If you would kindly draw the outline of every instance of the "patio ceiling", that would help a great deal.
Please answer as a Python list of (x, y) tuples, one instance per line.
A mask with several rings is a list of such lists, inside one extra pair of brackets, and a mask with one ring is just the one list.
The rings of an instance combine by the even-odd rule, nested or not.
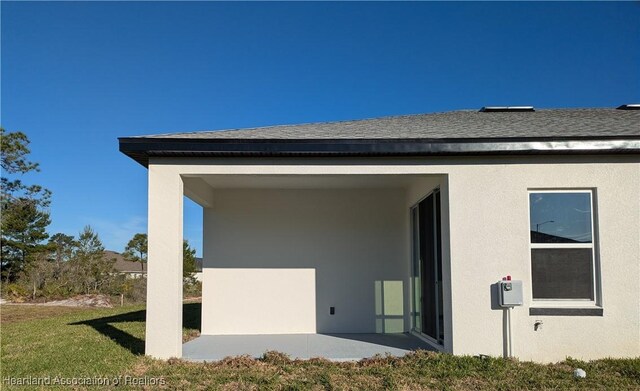
[(217, 189), (353, 189), (381, 189), (385, 188), (392, 189), (405, 189), (421, 181), (432, 179), (438, 175), (328, 175), (244, 175), (183, 175), (184, 191), (186, 196), (202, 206), (207, 207), (211, 204), (213, 192)]
[(331, 188), (401, 188), (406, 187), (421, 176), (415, 175), (209, 175), (200, 177), (213, 188), (273, 188), (296, 189)]

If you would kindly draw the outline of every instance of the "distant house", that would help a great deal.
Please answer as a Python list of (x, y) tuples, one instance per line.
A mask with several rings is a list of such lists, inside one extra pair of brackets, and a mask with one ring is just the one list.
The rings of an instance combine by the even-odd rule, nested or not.
[[(361, 341), (376, 341), (382, 354), (389, 352), (389, 340), (423, 341), (436, 350), (461, 355), (512, 355), (524, 360), (557, 361), (569, 356), (579, 359), (640, 356), (640, 137), (640, 104), (613, 108), (536, 110), (532, 107), (502, 107), (346, 121), (231, 130), (164, 134), (120, 139), (120, 150), (148, 169), (148, 236), (149, 264), (146, 319), (146, 354), (158, 358), (216, 359), (233, 354), (263, 353), (265, 346), (298, 355), (311, 349), (312, 343), (337, 334)], [(186, 196), (203, 207), (203, 274), (201, 337), (182, 346), (182, 294), (183, 200)], [(328, 343), (317, 343), (312, 354), (340, 359), (366, 356), (358, 349), (345, 354), (347, 337)], [(507, 296), (521, 305), (510, 310), (496, 304)]]
[(203, 263), (203, 258), (201, 257), (196, 257), (195, 260), (195, 265), (196, 263), (194, 277), (197, 281), (202, 282), (203, 280), (203, 275), (202, 271)]
[[(138, 262), (127, 261), (122, 254), (111, 250), (104, 250), (104, 258), (111, 260), (115, 259), (114, 268), (117, 273), (126, 274), (128, 277), (133, 278), (146, 277), (147, 270), (146, 263), (144, 267)], [(195, 280), (202, 282), (202, 265), (203, 261), (201, 257), (196, 257), (195, 262), (196, 266), (194, 276)]]
[(135, 278), (146, 277), (147, 269), (146, 271), (146, 266), (141, 265), (141, 263), (129, 261), (125, 259), (123, 255), (115, 251), (105, 250), (104, 253), (104, 258), (111, 260), (115, 258), (114, 268), (117, 273), (124, 274), (128, 277)]

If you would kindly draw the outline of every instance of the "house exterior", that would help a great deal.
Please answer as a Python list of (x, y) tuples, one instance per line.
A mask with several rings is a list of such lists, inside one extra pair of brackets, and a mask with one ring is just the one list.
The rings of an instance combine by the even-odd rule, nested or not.
[[(146, 353), (157, 358), (181, 357), (182, 259), (182, 202), (185, 195), (203, 207), (203, 270), (202, 335), (224, 335), (359, 333), (412, 333), (439, 350), (460, 355), (513, 355), (523, 360), (556, 361), (569, 356), (583, 359), (640, 356), (640, 109), (629, 104), (620, 108), (535, 110), (527, 107), (500, 108), (390, 117), (352, 121), (120, 138), (120, 150), (149, 169), (149, 244)], [(499, 281), (507, 277), (522, 282), (522, 305), (507, 309), (499, 306)]]
[(146, 267), (142, 265), (138, 262), (134, 262), (126, 260), (122, 254), (114, 251), (109, 250), (105, 250), (103, 257), (108, 260), (113, 260), (114, 262), (113, 269), (118, 273), (124, 275), (128, 278), (141, 278), (146, 277)]
[(202, 269), (203, 261), (202, 257), (196, 257), (195, 260), (195, 271), (193, 274), (193, 278), (197, 281), (202, 282), (203, 280), (203, 274)]
[[(113, 267), (116, 272), (130, 278), (146, 278), (146, 272), (147, 274), (146, 266), (141, 265), (140, 263), (126, 260), (122, 254), (111, 250), (105, 250), (103, 255), (105, 259), (114, 261)], [(202, 257), (195, 257), (195, 271), (193, 274), (193, 278), (197, 281), (202, 282), (203, 275), (202, 270)]]

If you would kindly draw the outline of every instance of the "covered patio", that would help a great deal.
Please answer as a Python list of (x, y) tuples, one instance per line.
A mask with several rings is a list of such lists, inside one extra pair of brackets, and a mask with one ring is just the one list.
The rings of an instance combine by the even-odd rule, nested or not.
[[(354, 167), (270, 166), (251, 167), (208, 164), (162, 164), (158, 158), (149, 168), (149, 248), (146, 353), (159, 358), (179, 357), (196, 361), (216, 361), (228, 356), (248, 355), (259, 358), (267, 351), (277, 351), (299, 359), (319, 357), (337, 361), (359, 360), (377, 355), (401, 356), (415, 349), (447, 350), (446, 346), (417, 336), (415, 322), (420, 322), (420, 310), (415, 310), (416, 290), (412, 267), (412, 222), (411, 207), (433, 191), (443, 192), (443, 206), (448, 207), (446, 174), (418, 172), (376, 173), (376, 168), (364, 166), (354, 172)], [(203, 273), (201, 337), (181, 345), (180, 305), (182, 286), (181, 270), (182, 204), (185, 196), (203, 207)]]
[(277, 351), (283, 353), (294, 359), (307, 359), (320, 357), (333, 361), (355, 361), (379, 355), (403, 356), (413, 350), (434, 350), (428, 344), (415, 336), (408, 333), (382, 334), (282, 334), (260, 335), (203, 335), (183, 345), (183, 358), (190, 361), (216, 361), (232, 356), (248, 355), (254, 358), (261, 358), (266, 351)]

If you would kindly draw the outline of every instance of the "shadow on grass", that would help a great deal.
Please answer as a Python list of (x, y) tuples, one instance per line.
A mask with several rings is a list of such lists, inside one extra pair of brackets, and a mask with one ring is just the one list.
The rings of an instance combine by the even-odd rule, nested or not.
[[(140, 355), (144, 354), (144, 340), (136, 337), (114, 326), (115, 323), (145, 322), (146, 314), (146, 310), (138, 310), (117, 315), (93, 319), (68, 324), (71, 325), (86, 325), (91, 327), (98, 332), (106, 336), (136, 355)], [(183, 306), (183, 328), (201, 330), (201, 303), (185, 303)]]

